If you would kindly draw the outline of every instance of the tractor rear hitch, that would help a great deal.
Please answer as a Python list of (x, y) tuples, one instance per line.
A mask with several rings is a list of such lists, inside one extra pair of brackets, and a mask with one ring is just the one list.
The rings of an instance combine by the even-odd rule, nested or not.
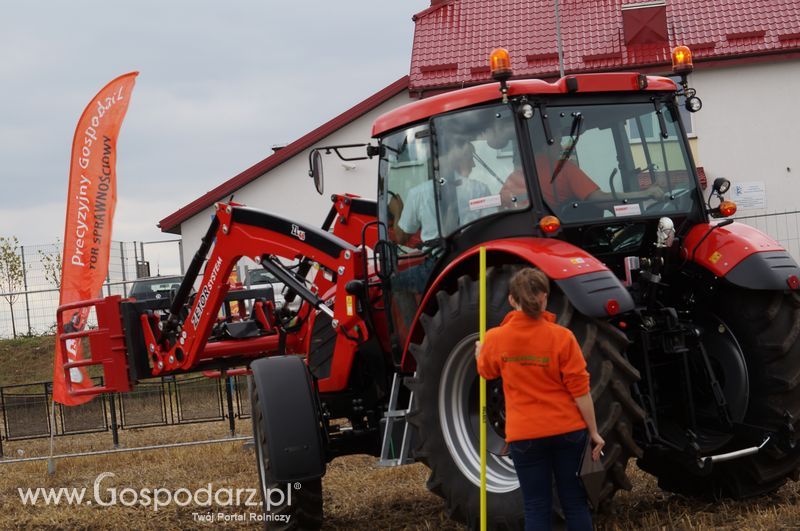
[(722, 454), (718, 454), (710, 456), (705, 456), (698, 459), (697, 464), (700, 469), (705, 469), (706, 466), (713, 466), (713, 464), (721, 462), (729, 461), (756, 454), (764, 448), (771, 440), (771, 436), (767, 435), (760, 445), (746, 448)]

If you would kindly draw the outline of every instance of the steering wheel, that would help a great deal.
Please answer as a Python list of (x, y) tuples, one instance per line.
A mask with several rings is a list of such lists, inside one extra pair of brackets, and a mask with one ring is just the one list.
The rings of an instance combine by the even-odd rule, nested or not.
[(639, 224), (632, 224), (622, 228), (611, 237), (609, 242), (612, 252), (619, 252), (637, 248), (641, 243), (644, 237), (646, 229), (645, 225)]
[(676, 201), (688, 196), (693, 190), (688, 188), (672, 192), (672, 196), (665, 194), (662, 199), (657, 200), (652, 204), (646, 207), (644, 212), (667, 212), (673, 205), (677, 205)]

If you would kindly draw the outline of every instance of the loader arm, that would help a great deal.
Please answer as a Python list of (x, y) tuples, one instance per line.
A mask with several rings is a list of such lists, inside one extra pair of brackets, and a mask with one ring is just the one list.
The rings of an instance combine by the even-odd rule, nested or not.
[[(157, 338), (153, 358), (157, 368), (163, 364), (163, 372), (179, 369), (190, 370), (202, 357), (212, 328), (229, 287), (227, 280), (233, 267), (242, 256), (248, 256), (259, 262), (269, 260), (273, 267), (280, 267), (279, 262), (270, 258), (279, 257), (291, 260), (306, 258), (331, 276), (330, 281), (336, 286), (334, 300), (346, 300), (346, 282), (362, 277), (361, 250), (334, 235), (254, 209), (219, 203), (216, 212), (216, 242), (207, 262), (205, 272), (196, 297), (187, 317), (173, 330), (168, 329)], [(294, 289), (315, 309), (332, 314), (333, 322), (343, 344), (354, 343), (346, 338), (364, 337), (367, 328), (355, 311), (348, 312), (346, 305), (334, 305), (333, 311), (308, 288), (300, 289), (300, 280)], [(170, 317), (170, 322), (176, 321), (174, 312)], [(241, 342), (241, 347), (248, 348), (247, 342)], [(154, 374), (159, 374), (162, 370), (154, 370)]]
[[(369, 338), (368, 329), (359, 314), (355, 298), (346, 291), (347, 282), (364, 278), (362, 249), (328, 232), (261, 211), (234, 204), (218, 203), (208, 231), (171, 305), (166, 319), (160, 319), (151, 311), (141, 310), (142, 303), (107, 299), (86, 301), (85, 305), (95, 306), (105, 322), (123, 322), (127, 348), (124, 356), (113, 357), (99, 352), (91, 354), (92, 358), (78, 363), (82, 365), (102, 364), (105, 373), (123, 374), (131, 366), (146, 367), (145, 375), (131, 370), (130, 381), (114, 390), (107, 385), (81, 394), (91, 394), (120, 390), (142, 377), (240, 365), (248, 358), (287, 353), (306, 353), (308, 325), (286, 332), (277, 318), (265, 316), (264, 306), (254, 303), (251, 316), (244, 316), (253, 322), (246, 335), (220, 334), (218, 316), (230, 289), (227, 279), (238, 260), (245, 255), (290, 281), (290, 287), (305, 300), (298, 313), (306, 317), (315, 310), (329, 315), (336, 334), (336, 343), (330, 376), (319, 381), (320, 389), (334, 391), (346, 388), (354, 355), (359, 344)], [(311, 285), (285, 267), (279, 258), (309, 263), (318, 272)], [(204, 261), (206, 265), (194, 299), (188, 306), (191, 291)], [(91, 336), (105, 333), (107, 323), (99, 323), (98, 329), (80, 334)], [(134, 319), (122, 317), (132, 311), (137, 311)], [(77, 337), (60, 335), (60, 342)], [(324, 301), (318, 294), (333, 293)], [(64, 367), (69, 387), (69, 367)], [(60, 307), (59, 314), (69, 309)]]
[[(375, 201), (362, 198), (353, 194), (333, 194), (331, 197), (332, 205), (322, 225), (322, 231), (331, 232), (336, 236), (354, 246), (362, 246), (362, 260), (366, 260), (366, 248), (374, 249), (378, 240), (377, 205)], [(319, 278), (316, 283), (319, 293), (326, 293), (333, 287), (333, 283), (325, 278)], [(312, 266), (312, 261), (305, 259), (298, 265), (298, 274), (301, 278), (308, 274)], [(290, 303), (296, 298), (295, 291), (290, 288), (286, 296), (286, 301)]]

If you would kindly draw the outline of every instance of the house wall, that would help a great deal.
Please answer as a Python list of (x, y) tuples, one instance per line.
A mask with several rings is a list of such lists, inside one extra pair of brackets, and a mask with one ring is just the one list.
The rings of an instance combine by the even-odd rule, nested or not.
[[(308, 175), (308, 160), (309, 148), (236, 191), (234, 201), (316, 227), (321, 225), (331, 206), (330, 194), (348, 192), (372, 199), (376, 199), (378, 158), (344, 163), (334, 154), (323, 156), (324, 178), (324, 195), (317, 194), (312, 180)], [(380, 115), (411, 101), (405, 92), (396, 96), (323, 139), (316, 146), (363, 143), (370, 142), (373, 121)], [(211, 220), (214, 208), (210, 207), (181, 223), (184, 263), (188, 266)], [(343, 150), (344, 156), (360, 156), (364, 154), (364, 149)]]
[(765, 181), (767, 201), (766, 209), (752, 210), (753, 214), (796, 209), (798, 194), (789, 192), (800, 192), (800, 150), (798, 146), (798, 128), (800, 124), (800, 108), (797, 104), (797, 90), (800, 85), (800, 60), (793, 60), (700, 70), (689, 76), (690, 86), (694, 87), (703, 102), (703, 108), (692, 116), (698, 139), (698, 165), (704, 166), (710, 182), (717, 177), (725, 177), (734, 184), (752, 181)]
[[(693, 116), (697, 142), (697, 164), (704, 166), (710, 185), (716, 177), (725, 177), (733, 183), (727, 197), (738, 203), (737, 218), (766, 232), (783, 243), (796, 259), (800, 259), (800, 218), (791, 212), (800, 211), (800, 147), (798, 143), (800, 123), (800, 107), (797, 103), (797, 91), (800, 86), (800, 59), (698, 70), (689, 76), (690, 86), (694, 87), (703, 102), (703, 108)], [(762, 183), (765, 191), (765, 208), (751, 208), (743, 198), (736, 195), (737, 185), (741, 186), (747, 183)], [(750, 199), (758, 199), (758, 193), (749, 194)]]

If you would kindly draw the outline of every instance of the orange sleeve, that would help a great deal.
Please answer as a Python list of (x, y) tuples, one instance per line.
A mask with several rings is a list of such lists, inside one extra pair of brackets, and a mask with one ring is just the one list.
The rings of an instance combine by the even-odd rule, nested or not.
[(573, 397), (579, 397), (588, 393), (590, 388), (589, 381), (589, 374), (586, 368), (586, 363), (577, 341), (571, 331), (566, 330), (567, 334), (566, 342), (559, 355), (559, 365), (562, 381), (567, 389)]
[(477, 370), (480, 375), (487, 380), (499, 378), (501, 376), (500, 365), (500, 361), (497, 354), (497, 341), (490, 329), (485, 336), (480, 355), (477, 361)]
[[(527, 188), (522, 170), (514, 170), (508, 177), (501, 188), (500, 192), (501, 202), (502, 206), (506, 208), (516, 207), (521, 208), (527, 207), (529, 203)], [(512, 202), (512, 197), (517, 200)]]
[(599, 186), (586, 175), (580, 168), (570, 161), (566, 161), (563, 171), (569, 173), (565, 176), (570, 187), (573, 196), (581, 200), (585, 200), (590, 194), (599, 189)]

